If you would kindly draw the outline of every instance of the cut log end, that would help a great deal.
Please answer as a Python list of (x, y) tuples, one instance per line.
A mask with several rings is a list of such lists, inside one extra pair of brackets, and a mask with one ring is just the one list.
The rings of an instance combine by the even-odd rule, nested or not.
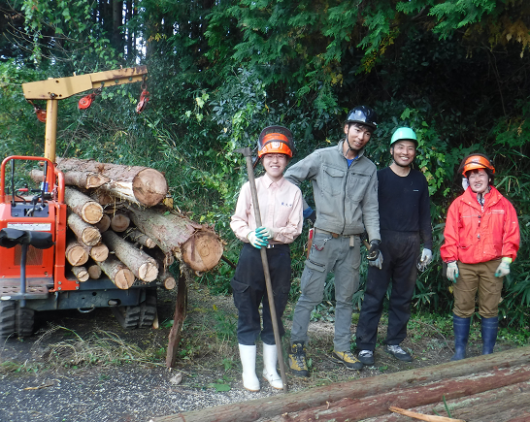
[(101, 219), (98, 223), (95, 224), (95, 227), (102, 233), (106, 232), (110, 227), (111, 225), (111, 219), (107, 214), (103, 214), (102, 218)]
[(105, 244), (101, 243), (97, 245), (92, 247), (90, 251), (90, 255), (94, 261), (99, 262), (105, 261), (107, 259), (109, 255), (109, 250), (108, 248)]
[(125, 290), (130, 288), (133, 284), (135, 280), (135, 278), (131, 271), (128, 269), (123, 269), (118, 271), (116, 275), (114, 280), (115, 284), (119, 289), (123, 289)]
[(101, 268), (97, 265), (90, 265), (87, 270), (90, 278), (93, 279), (99, 279), (101, 276), (101, 272), (102, 274)]
[(102, 219), (103, 215), (103, 209), (101, 205), (95, 202), (89, 202), (84, 205), (82, 209), (82, 216), (83, 220), (90, 224), (96, 224)]
[(206, 231), (198, 232), (183, 245), (182, 250), (182, 258), (184, 262), (190, 266), (193, 270), (202, 272), (209, 271), (217, 265), (223, 253), (223, 246), (218, 237), (214, 232)]
[(169, 276), (164, 280), (163, 281), (164, 288), (168, 290), (173, 290), (176, 286), (176, 281), (174, 277)]
[(84, 267), (74, 267), (73, 266), (72, 271), (76, 277), (80, 282), (84, 282), (88, 280), (89, 278), (89, 274), (86, 268)]
[(142, 281), (149, 282), (156, 280), (156, 279), (158, 275), (158, 270), (157, 266), (149, 262), (148, 262), (141, 265), (138, 270), (139, 276), (139, 277)]
[(148, 168), (138, 173), (133, 180), (133, 190), (135, 198), (141, 203), (148, 207), (156, 205), (163, 201), (168, 191), (168, 187), (167, 182), (163, 174), (156, 170)]
[(126, 215), (121, 213), (116, 213), (111, 219), (111, 224), (110, 226), (113, 231), (119, 233), (124, 232), (129, 227), (130, 223), (130, 219)]

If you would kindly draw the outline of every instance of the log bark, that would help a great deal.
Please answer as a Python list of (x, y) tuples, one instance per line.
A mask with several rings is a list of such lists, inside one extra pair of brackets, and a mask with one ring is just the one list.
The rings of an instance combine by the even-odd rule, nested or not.
[(101, 277), (101, 273), (102, 273), (101, 269), (97, 264), (93, 264), (89, 266), (88, 265), (87, 271), (91, 279), (98, 279)]
[(176, 355), (182, 332), (182, 328), (186, 317), (187, 303), (187, 287), (185, 271), (181, 271), (178, 284), (177, 299), (173, 321), (174, 321), (173, 325), (170, 331), (166, 359), (166, 367), (171, 368), (175, 365)]
[(67, 223), (69, 228), (75, 233), (79, 241), (89, 246), (94, 246), (101, 242), (101, 235), (97, 228), (87, 223), (81, 219), (78, 215), (74, 213), (70, 213), (68, 217)]
[(167, 209), (154, 208), (148, 209), (140, 209), (131, 205), (128, 209), (131, 219), (138, 229), (152, 238), (164, 253), (170, 253), (196, 271), (208, 271), (217, 265), (223, 253), (223, 246), (219, 237), (212, 229), (207, 226), (195, 223), (187, 218), (174, 212), (167, 213)]
[(306, 409), (338, 401), (348, 397), (362, 398), (383, 393), (393, 389), (415, 386), (445, 378), (465, 376), (475, 373), (523, 365), (527, 365), (530, 361), (530, 346), (501, 352), (430, 367), (422, 368), (346, 382), (336, 383), (329, 386), (315, 388), (308, 391), (254, 400), (243, 403), (219, 406), (218, 407), (155, 418), (155, 422), (201, 422), (214, 421), (218, 422), (239, 421), (253, 421), (260, 418), (269, 418), (291, 412), (300, 412)]
[(130, 221), (129, 217), (122, 213), (116, 213), (115, 215), (111, 217), (111, 221), (110, 228), (115, 232), (120, 233), (126, 231), (130, 224)]
[(111, 219), (107, 214), (103, 214), (103, 215), (100, 221), (93, 225), (101, 232), (99, 233), (103, 233), (109, 229), (111, 225)]
[(89, 276), (89, 274), (86, 268), (82, 266), (78, 266), (80, 267), (73, 267), (72, 270), (73, 273), (80, 282), (84, 282), (88, 280)]
[[(70, 186), (76, 186), (82, 189), (90, 189), (99, 187), (111, 180), (100, 174), (85, 172), (70, 171), (64, 174), (65, 178), (65, 185)], [(30, 176), (34, 181), (38, 182), (42, 182), (43, 178), (43, 171), (37, 170), (31, 170)]]
[(132, 230), (126, 233), (128, 234), (124, 237), (134, 243), (137, 243), (150, 249), (157, 247), (155, 241), (148, 236), (142, 233), (141, 231), (137, 230)]
[(149, 207), (159, 204), (164, 199), (168, 192), (168, 186), (164, 175), (156, 170), (150, 168), (135, 166), (129, 166), (105, 163), (101, 163), (91, 160), (83, 160), (72, 158), (57, 158), (58, 168), (64, 172), (73, 171), (82, 171), (101, 174), (110, 179), (110, 181), (100, 187), (108, 191), (111, 195), (119, 197), (133, 203)]
[(129, 289), (133, 284), (135, 280), (134, 275), (130, 269), (124, 264), (116, 258), (111, 255), (106, 261), (96, 263), (100, 268), (119, 289)]
[(103, 207), (98, 203), (94, 201), (88, 196), (71, 187), (65, 187), (65, 201), (69, 208), (83, 219), (86, 223), (95, 224), (99, 222), (103, 215)]
[[(435, 413), (442, 415), (446, 415), (446, 405), (450, 409), (452, 417), (475, 422), (508, 421), (513, 421), (524, 415), (528, 412), (528, 404), (530, 401), (530, 382), (521, 382), (496, 389), (485, 391), (485, 392), (452, 400), (446, 400), (446, 403), (441, 403), (435, 406), (431, 405), (421, 406), (409, 409), (414, 411), (431, 415)], [(410, 417), (393, 414), (387, 414), (387, 415), (365, 419), (365, 422), (410, 422)], [(508, 410), (512, 415), (505, 415)], [(530, 418), (520, 420), (527, 422)]]
[(130, 269), (136, 277), (143, 281), (149, 282), (155, 280), (158, 275), (158, 264), (154, 259), (125, 240), (112, 231), (108, 231), (103, 234), (104, 243), (115, 253), (116, 257)]
[(74, 240), (70, 240), (67, 244), (65, 255), (68, 262), (73, 266), (81, 266), (85, 264), (88, 260), (89, 256), (88, 252), (85, 250), (85, 246)]
[(337, 422), (350, 421), (359, 421), (371, 417), (387, 414), (390, 406), (409, 408), (421, 405), (436, 404), (443, 401), (443, 397), (450, 400), (467, 396), (502, 387), (516, 383), (530, 380), (530, 367), (525, 365), (514, 368), (509, 368), (455, 378), (451, 378), (425, 385), (399, 389), (394, 389), (389, 392), (362, 398), (345, 398), (337, 402), (307, 409), (296, 414), (290, 414), (288, 421), (299, 422), (313, 420), (333, 420)]

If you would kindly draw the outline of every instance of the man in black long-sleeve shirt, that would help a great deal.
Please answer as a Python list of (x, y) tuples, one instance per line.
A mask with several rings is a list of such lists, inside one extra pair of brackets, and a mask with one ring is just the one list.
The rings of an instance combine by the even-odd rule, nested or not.
[(392, 137), (390, 151), (394, 162), (389, 167), (378, 171), (378, 193), (381, 235), (381, 247), (382, 257), (374, 261), (370, 261), (364, 299), (356, 332), (358, 355), (359, 360), (366, 365), (373, 365), (378, 325), (383, 309), (383, 302), (390, 282), (392, 281), (389, 309), (388, 326), (386, 341), (386, 351), (402, 361), (412, 361), (412, 357), (400, 347), (400, 343), (406, 338), (407, 326), (410, 316), (410, 305), (414, 290), (417, 274), (416, 266), (420, 255), (420, 236), (424, 244), (419, 264), (425, 266), (432, 261), (432, 236), (428, 185), (425, 176), (420, 172), (410, 167), (416, 155), (417, 139), (415, 132), (409, 128), (402, 127), (397, 129)]

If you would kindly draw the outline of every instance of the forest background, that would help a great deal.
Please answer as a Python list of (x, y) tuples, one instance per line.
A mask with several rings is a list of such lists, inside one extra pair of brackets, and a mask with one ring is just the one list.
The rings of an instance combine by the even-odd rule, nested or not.
[[(86, 93), (60, 102), (57, 155), (156, 168), (165, 172), (176, 204), (196, 221), (212, 223), (227, 243), (224, 256), (236, 263), (240, 245), (228, 226), (240, 188), (246, 177), (243, 158), (234, 151), (241, 146), (255, 147), (258, 134), (265, 126), (279, 124), (290, 128), (296, 138), (296, 162), (315, 149), (336, 144), (342, 137), (341, 128), (348, 110), (361, 103), (376, 109), (380, 123), (366, 153), (381, 168), (390, 164), (389, 143), (393, 131), (400, 126), (413, 126), (420, 142), (415, 163), (428, 180), (431, 197), (431, 213), (435, 239), (434, 262), (418, 279), (413, 301), (416, 311), (450, 314), (452, 299), (439, 256), (446, 210), (453, 199), (462, 192), (460, 176), (455, 172), (462, 158), (471, 152), (488, 153), (496, 168), (496, 187), (514, 203), (520, 219), (522, 247), (505, 284), (500, 311), (505, 325), (528, 329), (530, 297), (530, 87), (530, 2), (523, 0), (238, 0), (0, 0), (0, 154), (2, 159), (10, 155), (43, 155), (44, 125), (36, 119), (33, 107), (24, 100), (20, 84), (26, 82), (147, 64), (150, 101), (142, 115), (134, 111), (140, 95), (139, 83), (104, 90), (89, 110), (78, 110), (77, 101)], [(228, 295), (233, 269), (223, 261), (214, 272), (201, 276), (213, 291)], [(292, 248), (293, 266), (292, 301), (298, 297), (308, 225)], [(333, 278), (328, 279), (325, 300), (319, 308), (333, 314)], [(310, 203), (312, 197), (309, 184), (301, 186)], [(362, 288), (353, 299), (361, 306)]]

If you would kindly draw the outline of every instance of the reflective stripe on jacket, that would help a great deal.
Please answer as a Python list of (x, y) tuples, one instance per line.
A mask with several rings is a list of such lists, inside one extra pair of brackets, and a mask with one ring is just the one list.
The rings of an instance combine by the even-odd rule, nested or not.
[(320, 149), (315, 151), (288, 169), (283, 177), (298, 186), (304, 179), (312, 182), (316, 211), (316, 218), (315, 227), (327, 231), (339, 234), (348, 235), (361, 234), (366, 226), (370, 241), (376, 239), (380, 240), (378, 198), (377, 191), (378, 183), (376, 166), (369, 159), (364, 156), (364, 150), (360, 152), (358, 158), (354, 160), (349, 168), (347, 161), (342, 152), (343, 140), (336, 146)]
[(496, 188), (492, 187), (489, 193), (485, 195), (485, 201), (483, 211), (474, 193), (469, 186), (464, 194), (454, 200), (448, 211), (446, 225), (444, 232), (445, 241), (440, 251), (443, 262), (459, 261), (468, 264), (475, 264), (505, 257), (515, 259), (519, 248), (520, 241), (519, 226), (516, 212), (513, 206)]

